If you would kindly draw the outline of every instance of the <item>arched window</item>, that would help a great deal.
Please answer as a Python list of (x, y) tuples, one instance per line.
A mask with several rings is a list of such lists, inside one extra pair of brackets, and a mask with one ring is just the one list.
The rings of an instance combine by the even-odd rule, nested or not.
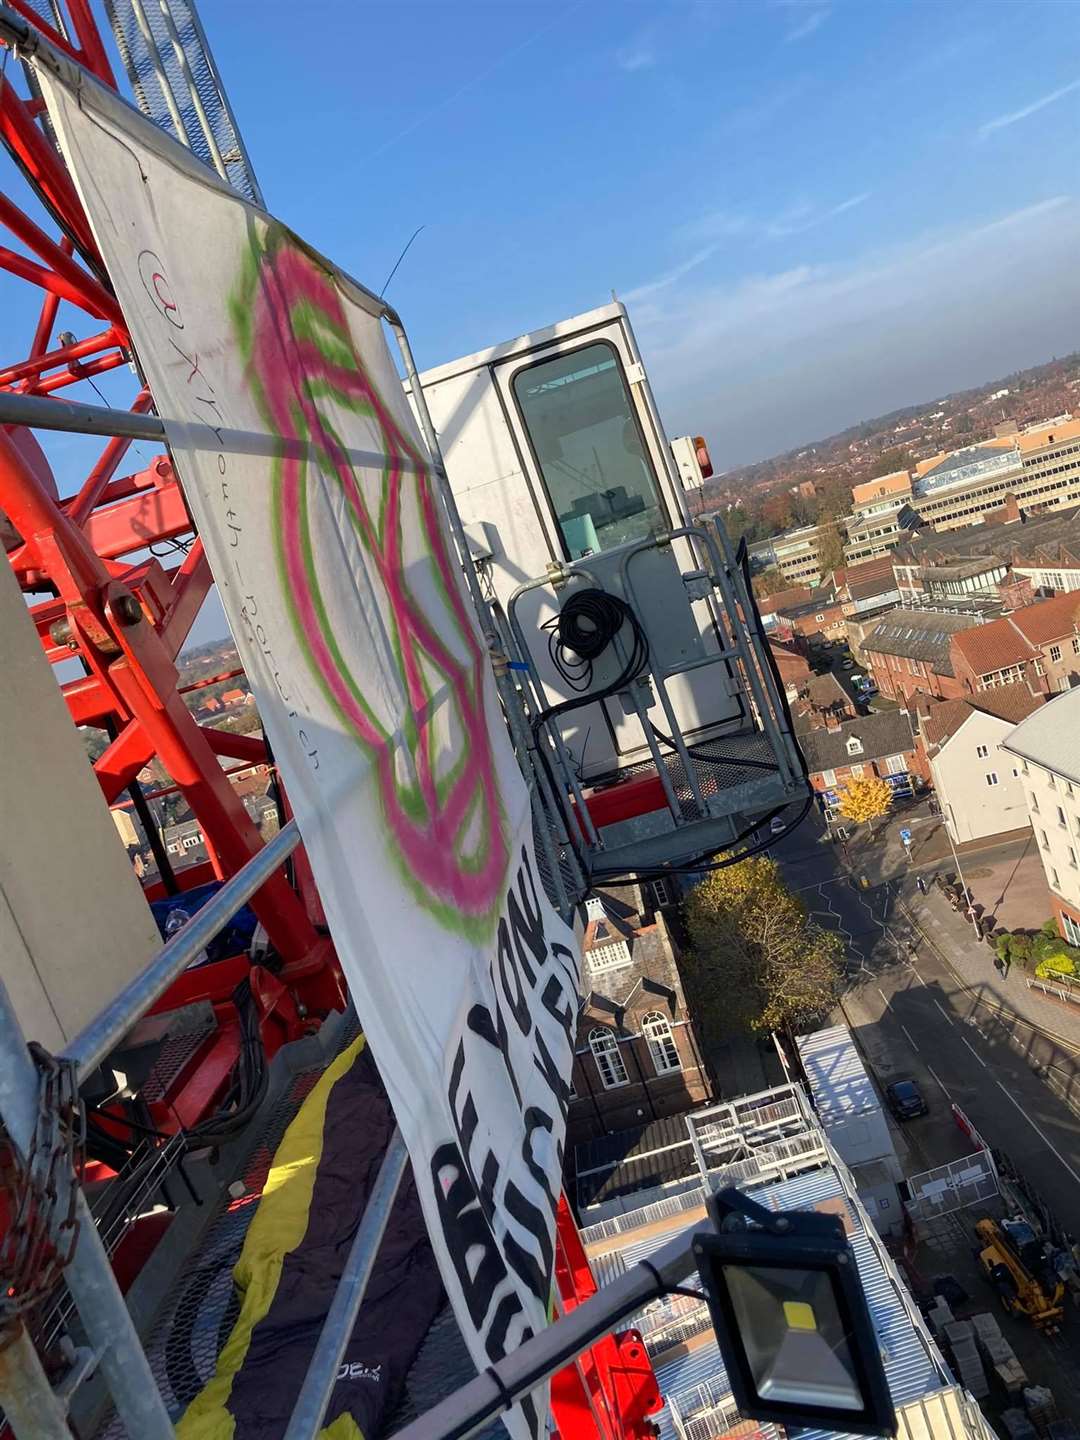
[(628, 1083), (628, 1074), (620, 1052), (616, 1038), (612, 1031), (599, 1028), (593, 1030), (589, 1036), (589, 1043), (604, 1089), (617, 1088)]
[(682, 1064), (669, 1021), (659, 1012), (649, 1012), (642, 1021), (642, 1029), (647, 1041), (650, 1053), (657, 1075), (681, 1070)]

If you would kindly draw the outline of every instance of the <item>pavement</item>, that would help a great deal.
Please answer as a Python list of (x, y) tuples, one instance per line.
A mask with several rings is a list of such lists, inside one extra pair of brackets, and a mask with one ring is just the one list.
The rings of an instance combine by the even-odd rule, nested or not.
[(910, 1172), (961, 1157), (971, 1148), (954, 1122), (951, 1106), (958, 1104), (989, 1144), (1003, 1151), (1046, 1200), (1064, 1227), (1080, 1237), (1080, 1020), (1033, 995), (1015, 973), (1004, 981), (993, 968), (990, 949), (953, 928), (957, 918), (937, 894), (920, 897), (911, 878), (900, 873), (864, 890), (842, 866), (839, 848), (822, 839), (821, 821), (812, 817), (772, 850), (792, 888), (798, 892), (819, 923), (842, 934), (848, 954), (847, 983), (840, 1008), (882, 1086), (897, 1078), (915, 1078), (929, 1101), (931, 1115), (904, 1126), (903, 1139), (911, 1154), (904, 1167)]
[[(952, 847), (941, 816), (932, 814), (927, 800), (901, 801), (894, 813), (878, 826), (874, 837), (862, 826), (840, 851), (843, 863), (871, 886), (888, 881), (905, 880), (905, 887), (915, 893), (914, 874), (921, 873), (928, 884), (936, 873), (963, 875), (964, 881), (999, 929), (1038, 929), (1052, 914), (1051, 897), (1033, 833), (1029, 827), (1008, 834)], [(910, 854), (899, 836), (903, 828), (911, 832)]]

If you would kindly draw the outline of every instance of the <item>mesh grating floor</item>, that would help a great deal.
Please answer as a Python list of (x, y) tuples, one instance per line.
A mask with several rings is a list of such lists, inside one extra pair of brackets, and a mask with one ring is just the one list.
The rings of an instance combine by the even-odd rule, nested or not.
[[(776, 774), (778, 769), (772, 747), (764, 735), (755, 732), (747, 735), (732, 735), (720, 739), (688, 742), (693, 775), (700, 794), (707, 801), (723, 792), (769, 772)], [(665, 769), (682, 810), (684, 819), (690, 821), (704, 818), (692, 790), (683, 761), (676, 753), (669, 752), (664, 755)], [(651, 760), (627, 768), (624, 773), (629, 776), (638, 777), (654, 772), (655, 768)]]
[[(214, 1373), (218, 1355), (228, 1337), (239, 1311), (231, 1275), (260, 1200), (274, 1155), (288, 1126), (332, 1057), (322, 1064), (296, 1074), (268, 1113), (261, 1136), (238, 1178), (244, 1181), (245, 1192), (234, 1200), (224, 1187), (217, 1218), (211, 1222), (199, 1249), (191, 1255), (172, 1299), (160, 1316), (146, 1344), (147, 1356), (160, 1391), (174, 1422)], [(126, 1440), (126, 1431), (114, 1414), (96, 1432), (100, 1440)], [(355, 1024), (342, 1035), (341, 1049), (357, 1034)]]

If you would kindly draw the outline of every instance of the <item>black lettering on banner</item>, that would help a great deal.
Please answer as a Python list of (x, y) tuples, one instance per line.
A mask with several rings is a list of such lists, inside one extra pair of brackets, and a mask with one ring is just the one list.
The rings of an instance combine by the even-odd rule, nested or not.
[[(510, 938), (509, 926), (505, 918), (500, 918), (498, 927), (497, 958), (503, 993), (512, 1015), (522, 1035), (528, 1036), (532, 1028), (530, 1009), (520, 979)], [(508, 970), (513, 978), (513, 989), (508, 978)]]
[(541, 1130), (550, 1135), (553, 1128), (552, 1118), (544, 1111), (535, 1106), (531, 1106), (524, 1112), (525, 1134), (521, 1148), (521, 1155), (534, 1181), (544, 1194), (554, 1219), (557, 1209), (557, 1200), (550, 1187), (544, 1170), (537, 1162), (532, 1151), (532, 1136), (536, 1130)]
[[(570, 1086), (560, 1073), (573, 1049), (579, 999), (579, 965), (573, 951), (544, 933), (548, 916), (526, 848), (505, 895), (483, 993), (467, 1004), (448, 1075), (447, 1096), (457, 1143), (446, 1142), (437, 1148), (433, 1167), (442, 1233), (484, 1353), (493, 1363), (538, 1328), (550, 1305), (555, 1231), (563, 1153), (561, 1136), (569, 1106)], [(535, 1403), (526, 1399), (520, 1405), (534, 1436), (540, 1423)], [(507, 1087), (491, 1052), (497, 1050), (510, 1083)], [(511, 1092), (518, 1112), (510, 1125), (506, 1118)]]
[[(507, 1270), (489, 1225), (483, 1214), (475, 1188), (456, 1144), (447, 1142), (437, 1148), (431, 1161), (431, 1179), (444, 1238), (466, 1303), (472, 1324), (481, 1335), (497, 1288), (506, 1278)], [(505, 1297), (514, 1301), (518, 1314), (523, 1310), (517, 1295)], [(489, 1339), (484, 1347), (491, 1353)]]
[[(507, 894), (507, 911), (519, 964), (530, 985), (535, 986), (536, 977), (524, 953), (526, 946), (539, 967), (547, 961), (548, 947), (544, 931), (543, 914), (538, 900), (526, 850), (522, 848), (522, 863), (517, 875), (518, 889), (521, 899), (520, 907), (512, 887)], [(527, 883), (532, 898), (526, 893)]]
[(478, 1003), (470, 1008), (467, 1023), (470, 1030), (491, 1044), (500, 1051), (519, 1107), (522, 1103), (522, 1097), (509, 1055), (509, 1042), (506, 1025), (501, 1011), (496, 1003), (497, 1023), (492, 1021), (490, 1010)]
[(553, 1255), (549, 1223), (542, 1210), (530, 1201), (512, 1180), (508, 1180), (504, 1192), (504, 1204), (507, 1211), (537, 1242), (540, 1257), (539, 1261), (508, 1232), (502, 1242), (507, 1261), (541, 1304), (547, 1306), (550, 1291)]
[[(576, 1015), (576, 998), (567, 995), (559, 978), (554, 974), (549, 977), (541, 996), (542, 1007), (559, 1023), (571, 1047), (573, 1047)], [(565, 1009), (559, 1009), (559, 1002), (565, 998), (566, 1002)]]
[(534, 1066), (550, 1089), (558, 1105), (563, 1119), (567, 1117), (569, 1102), (569, 1086), (567, 1081), (563, 1079), (542, 1035), (538, 1029), (535, 1039), (538, 1055), (534, 1057)]

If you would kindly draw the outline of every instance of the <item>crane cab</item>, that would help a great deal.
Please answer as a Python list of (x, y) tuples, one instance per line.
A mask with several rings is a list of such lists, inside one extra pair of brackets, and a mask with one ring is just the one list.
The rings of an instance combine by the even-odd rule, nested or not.
[[(625, 309), (614, 303), (424, 372), (419, 377), (474, 563), (501, 621), (508, 649), (521, 658), (533, 714), (541, 717), (572, 787), (589, 793), (649, 773), (659, 806), (671, 812), (677, 830), (686, 820), (711, 820), (716, 842), (735, 835), (731, 816), (784, 803), (806, 788), (794, 745), (780, 737), (784, 715), (764, 649), (751, 634), (757, 610), (720, 527), (691, 522), (685, 491), (699, 485), (711, 466), (703, 439), (695, 437), (672, 454)], [(571, 611), (578, 618), (598, 592), (613, 598), (615, 615), (624, 614), (603, 656), (584, 656), (566, 643)], [(643, 652), (648, 660), (633, 673), (627, 657)], [(709, 758), (708, 746), (720, 743), (722, 759)]]

